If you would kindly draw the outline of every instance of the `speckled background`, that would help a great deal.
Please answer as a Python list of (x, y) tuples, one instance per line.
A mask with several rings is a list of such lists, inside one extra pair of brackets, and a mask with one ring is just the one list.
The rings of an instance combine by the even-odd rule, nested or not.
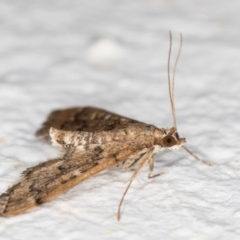
[(126, 182), (133, 173), (112, 169), (108, 170), (70, 190), (53, 201), (34, 209), (29, 213), (8, 219), (0, 218), (0, 239), (59, 239), (154, 239), (240, 239), (240, 183), (239, 143), (240, 39), (240, 2), (231, 0), (216, 1), (198, 0), (187, 1), (183, 0), (138, 0), (134, 1), (120, 0), (90, 0), (86, 1), (62, 0), (31, 0), (14, 1), (0, 0), (0, 193), (4, 191), (19, 179), (22, 171), (27, 168), (57, 155), (57, 150), (36, 140), (34, 134), (49, 112), (57, 108), (91, 105), (101, 107), (120, 114), (162, 127), (172, 127), (172, 122), (167, 87), (167, 74), (166, 70), (169, 41), (168, 30), (172, 31), (174, 39), (174, 57), (179, 45), (179, 32), (183, 33), (184, 41), (176, 78), (176, 105), (179, 134), (187, 138), (188, 146), (195, 154), (217, 165), (213, 168), (200, 164), (182, 150), (175, 152), (164, 152), (156, 156), (155, 172), (166, 172), (163, 176), (151, 180), (147, 179), (147, 167), (141, 173), (130, 189), (123, 206), (121, 223), (116, 221), (117, 206), (126, 186)]

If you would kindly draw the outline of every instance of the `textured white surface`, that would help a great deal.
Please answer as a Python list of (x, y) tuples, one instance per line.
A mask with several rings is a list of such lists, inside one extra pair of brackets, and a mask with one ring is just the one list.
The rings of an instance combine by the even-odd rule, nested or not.
[(91, 105), (96, 106), (161, 127), (168, 127), (172, 126), (166, 80), (166, 67), (169, 42), (168, 37), (168, 30), (173, 31), (175, 51), (179, 45), (179, 32), (183, 32), (184, 44), (177, 73), (176, 86), (176, 102), (178, 126), (180, 135), (187, 138), (189, 148), (199, 156), (218, 165), (213, 169), (197, 162), (184, 151), (162, 153), (156, 157), (155, 172), (166, 172), (164, 176), (151, 180), (147, 180), (147, 167), (141, 174), (130, 190), (124, 203), (121, 222), (116, 222), (116, 213), (118, 204), (125, 187), (124, 183), (133, 173), (119, 170), (106, 171), (74, 188), (53, 201), (34, 209), (29, 213), (8, 219), (0, 218), (0, 239), (106, 239), (240, 239), (240, 185), (239, 140), (240, 42), (240, 26), (239, 1), (225, 0), (160, 1), (94, 0), (82, 1), (66, 0), (8, 1), (1, 0), (0, 6), (0, 193), (4, 191), (20, 178), (20, 174), (24, 169), (57, 155), (56, 150), (39, 142), (34, 138), (34, 133), (51, 110), (58, 108)]

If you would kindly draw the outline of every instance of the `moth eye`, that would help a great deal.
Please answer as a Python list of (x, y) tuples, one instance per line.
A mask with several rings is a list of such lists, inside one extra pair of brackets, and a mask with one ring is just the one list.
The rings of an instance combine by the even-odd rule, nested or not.
[(174, 137), (170, 136), (165, 136), (163, 139), (163, 143), (165, 147), (170, 147), (176, 144), (176, 141)]

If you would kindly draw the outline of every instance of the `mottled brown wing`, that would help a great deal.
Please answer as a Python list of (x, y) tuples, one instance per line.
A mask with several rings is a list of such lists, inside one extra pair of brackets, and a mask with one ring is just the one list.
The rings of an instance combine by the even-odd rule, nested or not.
[(93, 107), (75, 107), (66, 109), (53, 111), (48, 117), (46, 121), (40, 129), (36, 132), (36, 136), (40, 138), (49, 142), (50, 138), (49, 137), (49, 130), (51, 127), (62, 130), (75, 131), (84, 131), (88, 132), (105, 131), (115, 129), (125, 128), (128, 125), (134, 123), (138, 123), (138, 121), (121, 116), (117, 114), (112, 113), (105, 110)]
[[(151, 137), (139, 134), (135, 131), (136, 134), (129, 132), (122, 141), (113, 136), (112, 141), (100, 144), (96, 144), (90, 141), (88, 145), (88, 151), (85, 151), (82, 145), (77, 146), (71, 145), (65, 148), (65, 154), (63, 158), (50, 160), (28, 169), (23, 173), (23, 177), (21, 181), (7, 190), (8, 191), (0, 196), (0, 215), (5, 217), (17, 215), (22, 213), (33, 207), (50, 200), (88, 178), (124, 160), (134, 158), (134, 156), (140, 157), (139, 152), (143, 153), (152, 143)], [(59, 135), (55, 135), (56, 138), (61, 137), (61, 130), (59, 130)], [(138, 140), (136, 140), (136, 136), (140, 136)]]

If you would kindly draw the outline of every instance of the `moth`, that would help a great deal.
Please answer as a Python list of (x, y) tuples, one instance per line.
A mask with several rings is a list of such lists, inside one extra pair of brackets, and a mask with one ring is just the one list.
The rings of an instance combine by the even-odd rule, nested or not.
[(120, 211), (123, 200), (132, 182), (137, 176), (144, 165), (149, 164), (149, 179), (158, 176), (162, 174), (153, 175), (154, 163), (154, 155), (160, 151), (167, 149), (177, 150), (181, 148), (185, 150), (193, 156), (197, 160), (210, 166), (213, 165), (202, 160), (196, 156), (185, 146), (186, 140), (180, 137), (177, 130), (174, 97), (174, 80), (178, 59), (180, 55), (182, 43), (182, 36), (180, 33), (180, 48), (175, 62), (173, 74), (171, 80), (170, 67), (170, 63), (172, 43), (172, 36), (170, 31), (170, 44), (168, 58), (168, 88), (173, 120), (173, 127), (169, 128), (158, 128), (154, 126), (94, 107), (77, 107), (61, 110), (53, 111), (36, 134), (40, 138), (53, 145), (59, 147), (61, 151), (61, 156), (55, 159), (52, 159), (25, 170), (22, 174), (22, 179), (0, 196), (0, 215), (4, 217), (14, 216), (22, 213), (36, 206), (51, 200), (74, 186), (104, 170), (113, 167), (120, 167), (127, 170), (136, 169), (131, 178), (119, 204), (117, 216), (118, 220), (120, 219)]

